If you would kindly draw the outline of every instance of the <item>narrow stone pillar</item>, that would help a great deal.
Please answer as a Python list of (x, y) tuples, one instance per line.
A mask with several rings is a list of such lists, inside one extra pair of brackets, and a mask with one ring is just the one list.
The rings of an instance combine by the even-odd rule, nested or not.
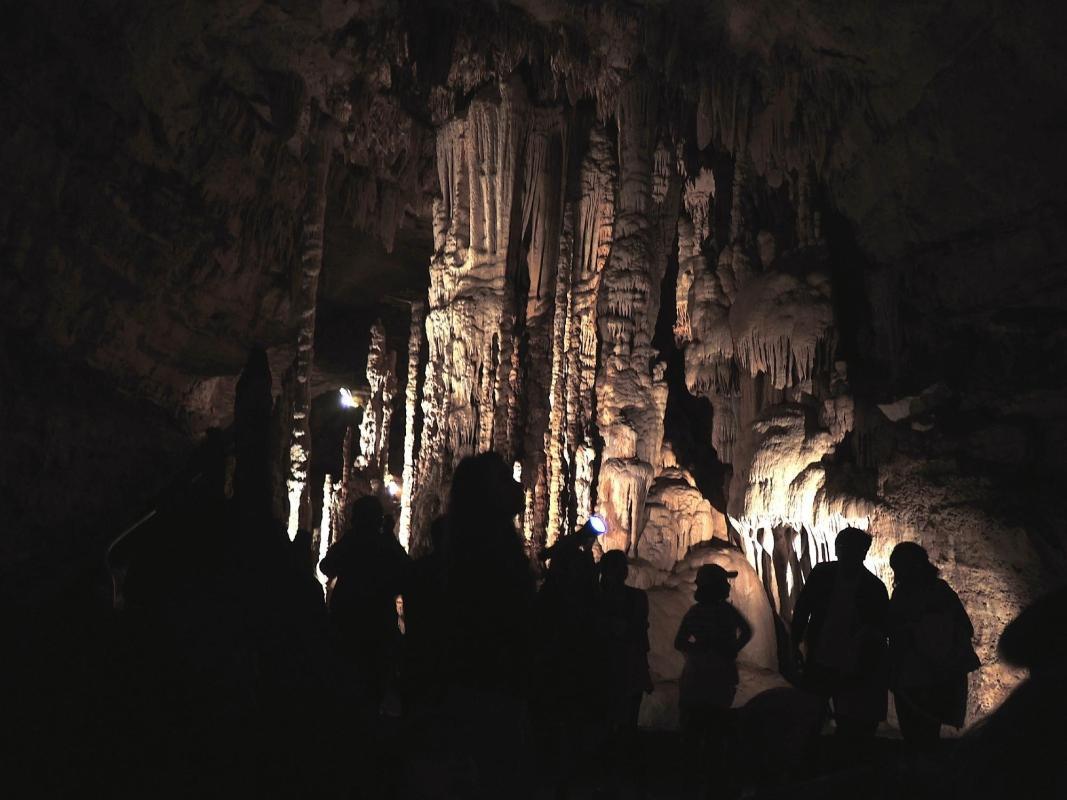
[(299, 318), (290, 446), (290, 462), (287, 483), (289, 506), (287, 529), (290, 540), (294, 539), (298, 529), (311, 529), (311, 505), (306, 485), (311, 455), (311, 440), (309, 423), (310, 401), (310, 381), (313, 359), (318, 282), (321, 271), (328, 177), (332, 150), (329, 125), (321, 119), (313, 131), (308, 154), (308, 191), (303, 218), (300, 248), (300, 273), (295, 305)]
[(425, 310), (425, 304), (416, 300), (411, 307), (411, 323), (408, 347), (409, 356), (405, 397), (405, 433), (403, 463), (401, 509), (398, 534), (400, 543), (406, 550), (410, 550), (411, 541), (412, 501), (418, 478), (415, 461), (418, 405), (419, 397), (418, 369), (421, 356)]

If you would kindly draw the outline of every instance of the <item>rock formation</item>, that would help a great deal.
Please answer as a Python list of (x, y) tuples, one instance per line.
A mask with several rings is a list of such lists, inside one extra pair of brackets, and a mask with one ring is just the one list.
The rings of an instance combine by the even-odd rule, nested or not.
[[(532, 552), (600, 511), (610, 522), (605, 546), (623, 548), (664, 588), (687, 571), (688, 552), (712, 540), (729, 541), (746, 560), (783, 626), (811, 565), (833, 556), (833, 535), (846, 523), (866, 527), (876, 536), (869, 563), (887, 581), (887, 552), (901, 537), (924, 542), (975, 618), (983, 661), (975, 708), (988, 709), (1012, 683), (992, 650), (1003, 620), (1066, 567), (1060, 480), (1066, 469), (1062, 188), (1051, 131), (1066, 112), (1057, 29), (988, 2), (945, 7), (906, 2), (889, 27), (864, 4), (806, 4), (784, 15), (775, 4), (505, 2), (497, 3), (210, 3), (197, 0), (120, 18), (101, 4), (46, 4), (12, 11), (4, 62), (0, 219), (4, 219), (3, 335), (0, 339), (0, 455), (13, 532), (1, 555), (16, 594), (44, 591), (25, 563), (52, 564), (57, 550), (87, 562), (120, 518), (138, 518), (208, 428), (227, 429), (235, 393), (254, 388), (258, 430), (264, 427), (267, 387), (235, 380), (253, 343), (266, 349), (275, 399), (269, 449), (234, 429), (239, 465), (271, 459), (275, 514), (290, 530), (312, 529), (319, 498), (308, 486), (327, 472), (335, 478), (321, 530), (339, 528), (354, 467), (384, 478), (395, 389), (368, 375), (368, 415), (340, 458), (340, 434), (310, 450), (315, 401), (358, 378), (327, 351), (352, 349), (326, 322), (343, 318), (362, 333), (379, 314), (393, 342), (409, 335), (400, 537), (417, 552), (442, 504), (453, 465), (466, 454), (493, 448), (515, 465), (528, 499), (522, 522)], [(399, 323), (384, 300), (426, 303)], [(692, 413), (668, 440), (666, 420), (685, 401)], [(240, 468), (239, 489), (269, 482)]]
[(401, 511), (398, 526), (398, 539), (405, 549), (410, 549), (412, 513), (412, 498), (416, 489), (416, 473), (415, 455), (418, 415), (419, 384), (418, 375), (422, 350), (423, 331), (425, 308), (422, 302), (416, 301), (411, 304), (411, 318), (408, 345), (408, 358), (407, 381), (405, 392), (405, 433), (403, 454)]
[(317, 109), (312, 109), (312, 132), (308, 151), (309, 179), (301, 231), (299, 283), (296, 299), (299, 321), (296, 356), (294, 362), (294, 389), (292, 403), (292, 424), (289, 448), (289, 469), (287, 489), (289, 507), (287, 529), (290, 539), (294, 539), (298, 529), (311, 530), (311, 507), (307, 487), (311, 445), (309, 421), (310, 405), (310, 385), (313, 357), (319, 276), (322, 267), (323, 241), (327, 198), (326, 193), (333, 144), (330, 121), (321, 120)]

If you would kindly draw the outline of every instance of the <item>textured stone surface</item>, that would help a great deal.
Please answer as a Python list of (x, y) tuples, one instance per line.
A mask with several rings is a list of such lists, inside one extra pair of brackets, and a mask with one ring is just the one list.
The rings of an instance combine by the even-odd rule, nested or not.
[[(988, 708), (1012, 680), (992, 659), (997, 630), (1016, 607), (1066, 569), (1061, 478), (1067, 468), (1065, 217), (1056, 122), (1067, 115), (1055, 4), (1020, 10), (996, 0), (946, 6), (904, 2), (888, 20), (868, 3), (808, 3), (783, 14), (779, 2), (567, 3), (190, 2), (139, 7), (47, 1), (10, 10), (0, 55), (0, 220), (2, 227), (0, 401), (5, 496), (13, 510), (4, 563), (76, 551), (88, 562), (117, 519), (134, 518), (163, 478), (208, 426), (228, 426), (235, 378), (252, 343), (268, 347), (281, 417), (320, 394), (357, 381), (336, 321), (358, 318), (361, 337), (388, 295), (428, 299), (425, 362), (419, 362), (411, 463), (411, 536), (424, 535), (456, 457), (492, 446), (517, 463), (530, 500), (526, 526), (533, 547), (580, 523), (597, 507), (612, 520), (612, 542), (664, 567), (708, 531), (704, 502), (662, 457), (664, 413), (683, 385), (709, 402), (716, 474), (731, 476), (710, 519), (732, 518), (727, 537), (746, 550), (767, 595), (784, 615), (811, 562), (829, 556), (832, 533), (848, 520), (872, 528), (877, 567), (900, 536), (924, 541), (963, 596), (980, 632), (979, 709)], [(336, 131), (325, 196), (321, 281), (313, 292), (299, 261), (319, 120)], [(317, 360), (282, 392), (282, 375), (313, 336)], [(385, 331), (398, 351), (409, 336), (406, 307)], [(289, 467), (282, 423), (275, 477)], [(684, 365), (678, 382), (657, 361)], [(683, 463), (679, 470), (707, 475), (707, 464)]]

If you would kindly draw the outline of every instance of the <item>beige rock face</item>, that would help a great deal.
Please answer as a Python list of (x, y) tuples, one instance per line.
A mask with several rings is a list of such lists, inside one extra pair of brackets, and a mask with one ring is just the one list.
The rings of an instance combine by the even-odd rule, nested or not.
[(691, 547), (717, 539), (723, 543), (727, 541), (726, 521), (722, 513), (715, 510), (698, 489), (692, 475), (675, 464), (665, 465), (653, 483), (645, 506), (646, 522), (636, 549), (638, 558), (660, 569), (669, 570), (683, 560)]
[(884, 502), (874, 512), (870, 527), (876, 539), (867, 563), (892, 588), (892, 572), (887, 563), (893, 546), (901, 541), (917, 541), (925, 547), (944, 579), (957, 591), (975, 626), (975, 646), (983, 666), (971, 676), (968, 721), (976, 720), (996, 707), (1023, 676), (1019, 672), (998, 662), (995, 647), (1004, 628), (1038, 592), (1042, 581), (1042, 564), (1023, 527), (990, 513), (986, 500), (987, 488), (979, 478), (958, 476), (955, 465), (945, 461), (917, 464), (900, 454), (879, 467)]

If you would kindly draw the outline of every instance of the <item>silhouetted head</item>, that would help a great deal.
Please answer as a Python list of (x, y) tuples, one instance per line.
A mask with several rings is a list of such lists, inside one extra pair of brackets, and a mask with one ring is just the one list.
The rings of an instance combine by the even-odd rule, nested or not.
[(844, 529), (837, 535), (835, 543), (838, 561), (843, 564), (851, 566), (860, 566), (864, 560), (872, 542), (872, 537), (866, 532), (857, 528), (849, 527)]
[(556, 543), (542, 551), (542, 556), (548, 560), (549, 567), (548, 573), (554, 585), (580, 591), (591, 590), (595, 585), (596, 571), (591, 550), (583, 548), (580, 531), (557, 539)]
[(729, 579), (737, 576), (737, 571), (729, 571), (717, 564), (711, 563), (701, 566), (698, 570), (696, 576), (696, 586), (695, 599), (699, 602), (712, 602), (725, 600), (729, 597), (730, 591)]
[(351, 506), (350, 515), (350, 528), (349, 532), (364, 536), (376, 534), (382, 531), (384, 516), (382, 505), (378, 498), (372, 495), (367, 495), (357, 499)]
[(1048, 673), (1061, 673), (1067, 665), (1067, 585), (1043, 596), (1024, 609), (1005, 629), (998, 644), (998, 653), (1007, 663), (1030, 669), (1033, 676)]
[(454, 472), (450, 494), (449, 515), (468, 519), (478, 517), (510, 520), (524, 509), (523, 487), (513, 478), (511, 470), (501, 456), (493, 452), (486, 452), (462, 460)]
[(621, 550), (612, 550), (605, 553), (601, 558), (599, 565), (602, 585), (606, 587), (616, 587), (624, 585), (628, 574), (628, 562), (625, 552)]
[(894, 573), (894, 582), (898, 585), (929, 579), (937, 576), (938, 570), (929, 560), (926, 550), (918, 544), (913, 542), (902, 542), (895, 547), (890, 557), (890, 565)]

